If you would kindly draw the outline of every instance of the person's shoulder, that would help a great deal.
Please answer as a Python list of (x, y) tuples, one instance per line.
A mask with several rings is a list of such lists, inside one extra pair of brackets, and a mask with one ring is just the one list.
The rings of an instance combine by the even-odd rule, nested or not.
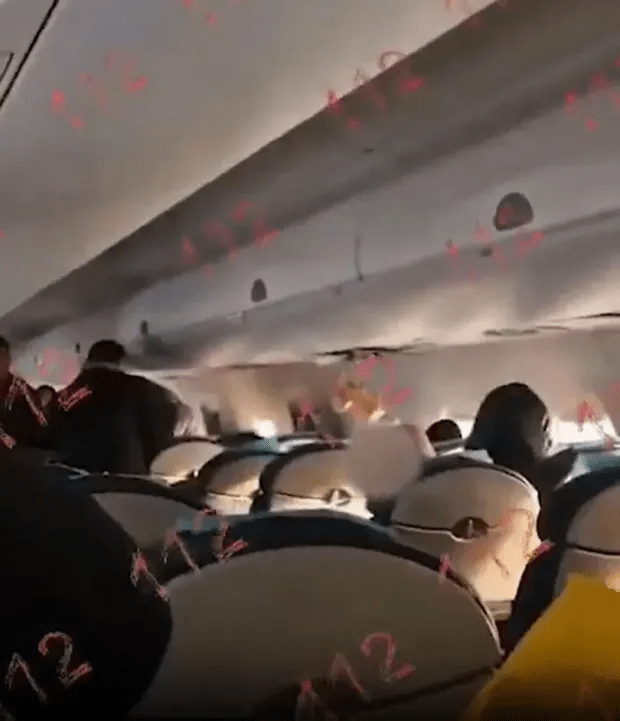
[(172, 392), (164, 386), (146, 377), (138, 375), (127, 374), (128, 382), (133, 391), (141, 394), (155, 400), (162, 401), (174, 402), (174, 396)]

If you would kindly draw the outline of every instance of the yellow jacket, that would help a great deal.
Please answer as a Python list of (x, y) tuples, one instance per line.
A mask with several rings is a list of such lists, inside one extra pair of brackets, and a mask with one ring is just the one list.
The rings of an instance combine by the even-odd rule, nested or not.
[(550, 721), (585, 719), (614, 721), (620, 717), (620, 594), (608, 588), (599, 580), (571, 574), (564, 591), (530, 629), (504, 664), (473, 701), (461, 721), (482, 721), (524, 719), (546, 719)]

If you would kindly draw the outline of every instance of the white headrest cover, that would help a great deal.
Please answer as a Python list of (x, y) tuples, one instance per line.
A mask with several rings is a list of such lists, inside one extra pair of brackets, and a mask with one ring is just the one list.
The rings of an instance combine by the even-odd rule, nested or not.
[(263, 469), (274, 457), (265, 455), (256, 456), (247, 456), (232, 460), (217, 468), (209, 478), (207, 492), (225, 493), (229, 495), (249, 498), (259, 489), (259, 476)]
[(517, 508), (532, 512), (536, 517), (540, 509), (537, 491), (526, 479), (518, 480), (495, 465), (475, 467), (461, 467), (434, 474), (428, 478), (410, 483), (402, 491), (398, 497), (392, 516), (393, 523), (436, 528), (450, 529), (456, 521), (469, 516), (481, 518), (492, 526), (498, 525), (505, 516), (508, 509)]
[(238, 513), (243, 514), (249, 512), (254, 496), (259, 488), (259, 476), (264, 466), (272, 460), (273, 456), (248, 456), (233, 460), (216, 469), (209, 480), (205, 495), (205, 502), (218, 512), (227, 515)]
[(156, 457), (151, 465), (150, 473), (165, 475), (181, 480), (191, 473), (199, 470), (206, 463), (218, 454), (224, 450), (219, 445), (206, 441), (190, 441), (172, 446), (164, 450)]
[(423, 461), (435, 454), (425, 436), (415, 426), (383, 423), (376, 423), (371, 425), (359, 425), (354, 429), (347, 457), (348, 475), (367, 496), (384, 497), (394, 495), (419, 474)]
[[(349, 479), (346, 461), (348, 449), (330, 449), (307, 453), (290, 460), (278, 473), (272, 488), (272, 497), (271, 510), (278, 510), (326, 507), (334, 507), (361, 515), (367, 516), (364, 493)], [(337, 491), (343, 491), (350, 500), (340, 498)]]
[[(392, 528), (400, 541), (439, 556), (447, 554), (452, 567), (469, 581), (485, 601), (502, 601), (514, 598), (521, 575), (530, 555), (540, 543), (534, 524), (540, 509), (536, 489), (525, 480), (521, 481), (496, 466), (458, 468), (438, 473), (408, 486), (398, 498), (392, 517)], [(456, 522), (467, 518), (479, 518), (490, 527), (486, 536), (470, 539), (456, 538), (450, 531)]]
[[(371, 714), (373, 719), (413, 718), (417, 712), (452, 717), (467, 704), (487, 677), (478, 679), (473, 687), (462, 684), (447, 691), (440, 686), (462, 675), (497, 664), (501, 656), (492, 622), (466, 591), (449, 580), (439, 584), (437, 572), (398, 557), (359, 548), (306, 546), (251, 553), (173, 580), (168, 586), (173, 627), (166, 654), (150, 687), (132, 713), (139, 718), (203, 718), (208, 708), (219, 718), (251, 718), (257, 705), (290, 685), (297, 689), (304, 679), (329, 677), (337, 654), (345, 658), (362, 688), (374, 702), (438, 686), (436, 693)], [(397, 674), (407, 663), (416, 668), (398, 679)]]

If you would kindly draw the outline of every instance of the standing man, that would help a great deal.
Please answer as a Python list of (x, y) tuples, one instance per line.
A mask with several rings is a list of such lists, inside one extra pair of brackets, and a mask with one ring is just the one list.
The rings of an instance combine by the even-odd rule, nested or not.
[(44, 413), (40, 406), (38, 395), (30, 385), (24, 380), (10, 371), (12, 359), (10, 345), (5, 337), (0, 336), (0, 443), (8, 448), (12, 448), (17, 445), (31, 447), (39, 447), (43, 445), (47, 430), (48, 422)]
[(145, 378), (125, 373), (120, 366), (127, 353), (122, 345), (112, 340), (101, 340), (92, 345), (80, 374), (69, 386), (59, 393), (54, 422), (58, 451), (63, 462), (93, 472), (147, 474), (154, 458), (173, 441), (178, 422), (181, 405), (168, 390)]

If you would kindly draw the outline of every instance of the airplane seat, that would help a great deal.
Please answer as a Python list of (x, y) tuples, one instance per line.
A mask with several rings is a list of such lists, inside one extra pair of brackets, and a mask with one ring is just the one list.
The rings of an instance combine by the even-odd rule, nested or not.
[(365, 494), (367, 498), (367, 510), (375, 522), (384, 526), (389, 526), (390, 518), (398, 493), (419, 474), (424, 460), (434, 456), (434, 452), (425, 434), (415, 425), (381, 421), (370, 424), (354, 426), (347, 459), (349, 476)]
[(259, 478), (262, 471), (267, 464), (279, 456), (275, 452), (246, 449), (230, 449), (223, 451), (204, 465), (195, 480), (195, 485), (204, 495), (204, 502), (218, 513), (225, 514), (240, 514), (249, 513), (252, 502), (259, 490)]
[(213, 442), (206, 438), (195, 437), (175, 438), (175, 442), (162, 451), (153, 461), (150, 468), (150, 474), (167, 477), (167, 483), (181, 482), (198, 473), (202, 466), (223, 450), (222, 446)]
[(556, 583), (556, 596), (560, 593), (566, 583), (568, 574), (576, 572), (582, 575), (593, 576), (603, 581), (606, 586), (616, 591), (620, 591), (620, 525), (617, 521), (620, 517), (620, 473), (617, 473), (619, 483), (605, 489), (579, 508), (571, 524), (566, 537), (566, 545)]
[[(233, 537), (246, 539), (247, 547), (223, 563), (211, 563), (196, 573), (186, 572), (166, 585), (174, 625), (166, 654), (149, 689), (130, 715), (142, 718), (233, 718), (278, 719), (295, 717), (295, 708), (311, 702), (313, 691), (327, 690), (322, 702), (340, 718), (407, 719), (414, 713), (441, 712), (442, 717), (455, 718), (491, 675), (501, 656), (494, 620), (464, 580), (450, 571), (442, 582), (439, 559), (397, 542), (383, 529), (341, 513), (325, 511), (245, 516), (230, 529)], [(337, 699), (327, 686), (331, 675), (337, 694), (342, 687), (354, 690)]]
[(391, 529), (403, 543), (443, 557), (472, 584), (483, 600), (500, 608), (515, 597), (520, 578), (530, 555), (541, 544), (535, 528), (540, 506), (536, 489), (525, 479), (515, 472), (496, 465), (457, 456), (441, 456), (426, 462), (421, 476), (406, 487), (399, 496), (391, 516)]
[(101, 473), (85, 474), (69, 481), (72, 485), (95, 498), (101, 507), (132, 537), (138, 546), (147, 546), (165, 538), (167, 532), (174, 527), (180, 518), (191, 518), (204, 507), (201, 494), (191, 489), (178, 489), (173, 486), (168, 487), (151, 480), (141, 477), (120, 476)]
[(259, 478), (260, 492), (252, 507), (252, 512), (269, 510), (274, 511), (331, 508), (364, 517), (369, 515), (366, 509), (366, 498), (359, 488), (349, 479), (346, 458), (348, 450), (345, 444), (320, 442), (308, 444), (294, 448), (286, 454), (275, 459), (264, 468)]
[(576, 570), (588, 575), (596, 576), (612, 587), (616, 586), (620, 564), (620, 539), (615, 533), (613, 512), (620, 510), (618, 503), (620, 491), (620, 469), (611, 467), (599, 469), (576, 478), (555, 489), (541, 510), (538, 521), (539, 535), (552, 545), (545, 553), (533, 559), (526, 567), (513, 606), (507, 629), (507, 650), (510, 651), (561, 591), (565, 584), (568, 573)]

